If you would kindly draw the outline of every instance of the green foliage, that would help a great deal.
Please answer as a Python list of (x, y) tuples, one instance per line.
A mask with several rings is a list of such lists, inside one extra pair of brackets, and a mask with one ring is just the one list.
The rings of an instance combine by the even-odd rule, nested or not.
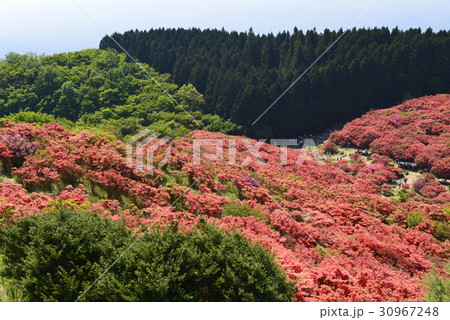
[(228, 120), (224, 120), (217, 115), (213, 115), (207, 114), (201, 118), (201, 122), (202, 122), (204, 126), (204, 130), (215, 132), (228, 133), (236, 134), (237, 133), (243, 132), (241, 127)]
[(446, 204), (443, 209), (446, 214), (450, 215), (450, 204)]
[(224, 216), (230, 216), (243, 217), (254, 216), (260, 219), (265, 220), (268, 218), (262, 213), (255, 209), (251, 208), (248, 204), (244, 204), (238, 203), (234, 202), (236, 203), (230, 203), (223, 206), (223, 209), (221, 215)]
[(30, 216), (20, 221), (14, 226), (0, 230), (1, 248), (5, 267), (3, 271), (4, 276), (16, 282), (18, 287), (23, 293), (23, 298), (28, 301), (75, 301), (79, 294), (93, 282), (131, 241), (130, 233), (124, 226), (93, 214), (88, 214), (65, 209), (42, 216)]
[(415, 212), (411, 212), (413, 213), (408, 214), (406, 218), (406, 220), (408, 228), (410, 228), (418, 226), (422, 221), (424, 217), (421, 213)]
[(55, 118), (53, 115), (44, 113), (29, 111), (24, 111), (12, 114), (11, 114), (0, 119), (0, 122), (5, 121), (9, 121), (17, 123), (35, 123), (39, 124), (52, 123), (56, 122), (62, 125), (67, 128), (71, 128), (74, 127), (74, 123), (71, 121), (64, 118)]
[(154, 232), (146, 235), (131, 251), (130, 255), (125, 255), (99, 283), (97, 294), (88, 295), (86, 299), (106, 301), (290, 301), (294, 292), (292, 283), (287, 282), (285, 275), (275, 263), (267, 250), (244, 239), (238, 233), (226, 234), (212, 225), (201, 222), (197, 228), (185, 234), (178, 232), (175, 224), (162, 234)]
[(410, 195), (407, 191), (401, 189), (397, 192), (397, 196), (400, 202), (402, 202), (402, 203), (407, 201), (411, 196)]
[(22, 293), (17, 287), (14, 282), (7, 278), (2, 276), (1, 273), (4, 267), (3, 260), (2, 256), (0, 256), (0, 302), (18, 302), (22, 301)]
[(2, 121), (10, 121), (18, 123), (18, 122), (33, 123), (41, 124), (48, 123), (56, 122), (56, 118), (52, 115), (42, 113), (34, 112), (20, 112), (2, 118)]
[(66, 81), (61, 87), (61, 94), (58, 102), (55, 109), (54, 108), (53, 113), (57, 116), (68, 118), (70, 120), (76, 120), (78, 114), (77, 110), (78, 104), (77, 98), (78, 94), (72, 82), (73, 81)]
[(166, 120), (160, 120), (155, 122), (148, 126), (149, 129), (153, 132), (158, 132), (165, 136), (175, 137), (186, 136), (190, 131), (189, 129), (174, 120), (169, 120), (169, 118), (166, 122)]
[(321, 247), (320, 246), (316, 247), (316, 249), (317, 251), (321, 257), (326, 257), (328, 256), (327, 252)]
[(426, 302), (450, 302), (450, 263), (447, 263), (444, 267), (445, 273), (443, 276), (439, 275), (436, 271), (432, 271), (425, 279), (425, 286), (427, 287), (427, 291)]
[(450, 239), (450, 226), (449, 222), (445, 221), (440, 221), (442, 222), (437, 222), (433, 231), (433, 236), (440, 241), (444, 242), (445, 241)]
[[(4, 258), (3, 276), (14, 282), (26, 301), (74, 301), (109, 267), (108, 272), (82, 297), (81, 301), (290, 301), (295, 291), (292, 283), (288, 282), (284, 273), (274, 261), (272, 255), (264, 248), (245, 239), (239, 233), (228, 233), (202, 221), (192, 230), (186, 233), (179, 232), (176, 223), (163, 232), (148, 233), (136, 240), (123, 225), (90, 213), (80, 212), (62, 208), (50, 214), (26, 217), (15, 225), (4, 229), (0, 232), (1, 252)], [(116, 264), (112, 263), (124, 252)]]
[[(143, 66), (165, 90), (179, 101), (180, 107), (142, 70), (133, 63), (126, 62), (125, 55), (109, 50), (98, 50), (91, 49), (76, 52), (44, 56), (9, 54), (0, 64), (0, 116), (13, 121), (44, 123), (56, 121), (67, 127), (75, 126), (80, 129), (96, 130), (120, 139), (136, 134), (145, 127), (174, 137), (183, 136), (193, 130), (210, 130), (228, 133), (240, 133), (241, 128), (231, 122), (217, 116), (204, 114), (200, 110), (205, 103), (203, 97), (192, 84), (184, 85), (179, 89), (175, 84), (168, 82), (169, 75), (160, 75), (144, 63)], [(169, 124), (169, 128), (165, 128), (165, 124)], [(74, 126), (71, 121), (77, 122)]]
[(181, 86), (181, 87), (178, 92), (176, 97), (178, 98), (180, 104), (188, 106), (190, 106), (196, 110), (199, 110), (205, 103), (205, 101), (203, 95), (199, 93), (195, 87), (191, 84), (189, 82), (189, 84)]

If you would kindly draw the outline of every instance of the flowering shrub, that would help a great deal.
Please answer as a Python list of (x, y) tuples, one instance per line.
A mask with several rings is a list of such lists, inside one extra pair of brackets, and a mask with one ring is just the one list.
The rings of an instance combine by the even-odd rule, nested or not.
[(416, 192), (422, 195), (427, 198), (434, 198), (441, 194), (446, 192), (446, 190), (439, 182), (435, 181), (435, 177), (431, 174), (427, 173), (424, 173), (421, 178), (413, 184), (413, 187)]
[(189, 192), (184, 196), (183, 201), (187, 207), (190, 212), (198, 214), (204, 214), (212, 216), (218, 216), (222, 210), (223, 205), (228, 203), (231, 201), (227, 198), (223, 197), (213, 194), (208, 194), (198, 195), (191, 193), (193, 192)]
[(73, 200), (76, 204), (80, 205), (89, 201), (88, 195), (83, 191), (83, 185), (79, 185), (79, 187), (75, 188), (73, 186), (69, 185), (67, 187), (66, 185), (66, 190), (64, 190), (59, 194), (58, 199), (65, 200)]
[(335, 143), (332, 142), (328, 140), (323, 144), (322, 149), (322, 150), (326, 153), (334, 154), (338, 152), (339, 149), (338, 148)]
[(341, 131), (335, 132), (331, 135), (330, 140), (341, 145), (354, 145), (361, 148), (368, 148), (377, 153), (388, 156), (396, 160), (411, 161), (423, 168), (427, 168), (439, 177), (450, 178), (450, 146), (449, 142), (450, 134), (450, 95), (436, 95), (410, 100), (389, 109), (371, 111), (362, 117), (347, 124)]
[(22, 217), (32, 214), (37, 214), (43, 212), (51, 199), (48, 195), (40, 193), (29, 193), (20, 185), (9, 182), (2, 182), (0, 185), (0, 224), (8, 223), (16, 221)]
[(32, 154), (36, 151), (39, 145), (38, 143), (29, 141), (28, 139), (24, 137), (19, 134), (12, 135), (4, 135), (0, 137), (0, 143), (4, 145), (11, 151), (13, 156), (19, 158)]
[(5, 143), (0, 143), (0, 159), (3, 161), (12, 157), (13, 157), (13, 155), (12, 151), (8, 149), (7, 145), (3, 144)]

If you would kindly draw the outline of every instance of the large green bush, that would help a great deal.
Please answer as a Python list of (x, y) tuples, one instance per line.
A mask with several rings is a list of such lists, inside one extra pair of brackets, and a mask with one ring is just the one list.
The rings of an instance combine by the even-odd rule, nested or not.
[(130, 232), (122, 225), (100, 217), (96, 215), (65, 210), (40, 216), (31, 216), (23, 219), (15, 226), (1, 230), (1, 249), (4, 265), (3, 275), (13, 280), (23, 292), (23, 299), (31, 301), (75, 301), (79, 294), (93, 282), (105, 269), (124, 247), (128, 246), (131, 241)]
[(133, 248), (131, 253), (125, 257), (99, 282), (97, 291), (87, 297), (96, 300), (121, 301), (289, 301), (294, 293), (293, 285), (287, 281), (285, 275), (277, 265), (267, 250), (244, 239), (237, 233), (226, 233), (210, 224), (200, 223), (197, 228), (187, 233), (180, 233), (173, 227), (167, 230), (163, 234), (155, 233), (149, 233)]
[[(295, 290), (267, 250), (244, 239), (238, 233), (228, 233), (202, 221), (190, 233), (180, 233), (175, 225), (161, 233), (156, 232), (148, 233), (138, 241), (108, 271), (96, 284), (81, 297), (80, 301), (289, 301)], [(31, 301), (74, 301), (88, 288), (135, 239), (123, 225), (92, 214), (63, 210), (55, 213), (25, 218), (16, 225), (2, 230), (1, 237), (5, 268), (4, 275), (15, 281), (23, 292), (23, 299)]]

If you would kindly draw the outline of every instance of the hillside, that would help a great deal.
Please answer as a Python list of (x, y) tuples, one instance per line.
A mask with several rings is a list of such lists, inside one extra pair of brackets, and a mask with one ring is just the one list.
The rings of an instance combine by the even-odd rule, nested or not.
[[(176, 29), (163, 29), (135, 30), (113, 34), (113, 38), (135, 57), (161, 71), (171, 73), (176, 84), (192, 83), (205, 97), (206, 103), (202, 109), (205, 113), (217, 114), (247, 128), (247, 135), (256, 138), (295, 138), (300, 135), (320, 133), (338, 123), (348, 122), (372, 109), (395, 105), (406, 99), (450, 91), (450, 32), (415, 29), (405, 30), (382, 28), (349, 30), (343, 37), (343, 30), (331, 31), (327, 29), (320, 33), (315, 30), (286, 32), (263, 34), (255, 34), (251, 29), (247, 32), (228, 32), (224, 30)], [(328, 48), (339, 38), (338, 42), (275, 104), (271, 110), (254, 125), (254, 121)], [(109, 37), (104, 37), (100, 43), (101, 49), (112, 48), (120, 50)]]
[[(12, 121), (47, 123), (57, 121), (67, 127), (94, 130), (106, 135), (125, 140), (145, 128), (175, 137), (185, 135), (190, 131), (202, 129), (227, 133), (240, 133), (240, 127), (217, 116), (203, 113), (199, 110), (205, 102), (203, 96), (190, 84), (184, 84), (179, 87), (170, 82), (170, 75), (158, 73), (146, 64), (138, 65), (126, 62), (125, 55), (109, 50), (88, 49), (80, 51), (48, 56), (9, 54), (4, 60), (0, 60), (0, 116), (5, 116)], [(164, 89), (171, 97), (164, 93)]]
[[(351, 155), (350, 160), (323, 160), (318, 154), (290, 148), (284, 156), (278, 147), (246, 138), (205, 131), (193, 131), (172, 141), (172, 147), (151, 145), (156, 150), (154, 160), (141, 172), (127, 165), (125, 144), (87, 131), (70, 131), (58, 124), (36, 124), (4, 122), (0, 131), (0, 158), (2, 162), (3, 180), (0, 184), (0, 215), (4, 227), (11, 226), (27, 216), (41, 214), (63, 207), (67, 207), (108, 217), (115, 221), (122, 221), (137, 233), (148, 227), (155, 232), (177, 220), (178, 232), (185, 233), (204, 221), (229, 231), (237, 231), (252, 242), (270, 250), (272, 257), (296, 288), (293, 298), (297, 301), (423, 301), (427, 295), (423, 279), (433, 269), (442, 273), (449, 255), (449, 210), (450, 194), (447, 188), (440, 185), (431, 174), (420, 175), (420, 180), (438, 190), (431, 197), (406, 185), (400, 189), (392, 182), (403, 178), (405, 172), (386, 156), (372, 154), (369, 159), (359, 153)], [(439, 95), (407, 102), (401, 106), (379, 112), (397, 121), (397, 112), (409, 112), (404, 117), (411, 120), (436, 114), (433, 124), (428, 122), (428, 128), (441, 128), (440, 123), (446, 124), (441, 131), (430, 130), (429, 144), (441, 143), (448, 133), (448, 96)], [(366, 121), (379, 131), (385, 126), (385, 119), (372, 112), (332, 135), (337, 143), (352, 128)], [(216, 146), (223, 146), (222, 159), (212, 157), (216, 150), (214, 145), (198, 147), (200, 139), (214, 139)], [(398, 132), (416, 140), (415, 131), (405, 121), (405, 128), (397, 126)], [(170, 159), (163, 166), (158, 165), (168, 152)], [(195, 150), (200, 150), (203, 157), (194, 159)], [(285, 156), (286, 164), (279, 160)]]
[(409, 162), (412, 166), (417, 165), (417, 169), (429, 171), (439, 177), (449, 179), (450, 175), (450, 95), (437, 95), (407, 101), (400, 105), (387, 109), (372, 111), (362, 117), (347, 124), (342, 130), (331, 135), (330, 140), (344, 146), (350, 145), (359, 148), (369, 149), (373, 152), (387, 156), (399, 162)]

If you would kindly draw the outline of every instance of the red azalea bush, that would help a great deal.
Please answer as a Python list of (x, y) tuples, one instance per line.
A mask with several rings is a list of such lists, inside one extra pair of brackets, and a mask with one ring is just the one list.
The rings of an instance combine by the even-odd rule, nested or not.
[(44, 210), (48, 205), (49, 201), (51, 201), (51, 197), (49, 195), (35, 192), (29, 193), (20, 185), (9, 182), (2, 182), (0, 185), (0, 224), (11, 223), (24, 216), (32, 214), (38, 214)]
[(421, 178), (413, 184), (413, 187), (416, 192), (422, 195), (427, 198), (434, 198), (441, 194), (446, 192), (447, 191), (439, 182), (435, 181), (435, 177), (431, 174), (427, 173), (423, 174)]
[(5, 161), (5, 160), (13, 157), (13, 152), (10, 150), (9, 149), (7, 145), (3, 143), (0, 143), (0, 159), (1, 161)]
[(338, 152), (339, 149), (338, 148), (335, 143), (332, 142), (328, 140), (322, 145), (322, 150), (326, 153), (334, 154)]
[(407, 101), (400, 105), (388, 109), (372, 111), (360, 118), (349, 123), (340, 131), (333, 133), (330, 138), (332, 142), (342, 145), (352, 145), (362, 148), (368, 148), (377, 153), (388, 156), (396, 160), (410, 161), (414, 162), (420, 167), (429, 169), (433, 173), (442, 178), (450, 178), (450, 146), (449, 142), (450, 136), (450, 95), (442, 95), (430, 96)]
[(64, 190), (58, 195), (58, 199), (65, 200), (73, 200), (76, 204), (80, 205), (89, 201), (89, 197), (88, 196), (83, 190), (84, 185), (80, 185), (76, 188), (75, 189), (72, 185), (68, 185), (65, 190)]

